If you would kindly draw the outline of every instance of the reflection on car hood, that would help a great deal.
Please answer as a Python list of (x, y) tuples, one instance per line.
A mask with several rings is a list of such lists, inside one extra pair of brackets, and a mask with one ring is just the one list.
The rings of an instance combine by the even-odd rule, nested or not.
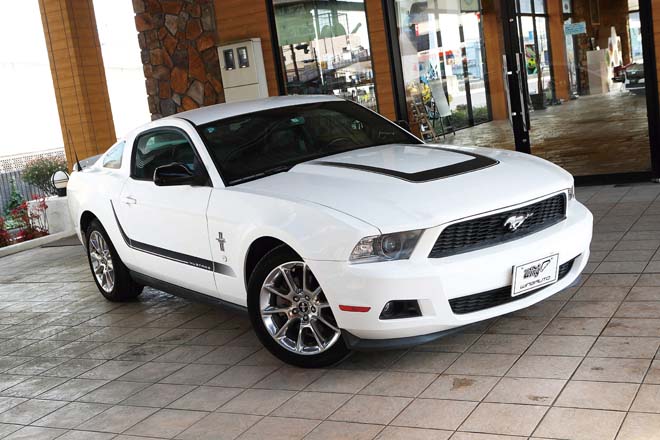
[(326, 206), (353, 216), (373, 225), (386, 232), (432, 227), (458, 219), (526, 202), (568, 188), (572, 185), (572, 177), (560, 168), (533, 156), (507, 151), (479, 148), (464, 148), (433, 145), (397, 145), (373, 147), (339, 154), (300, 164), (288, 171), (233, 187), (234, 190), (254, 192), (266, 195), (310, 202)]

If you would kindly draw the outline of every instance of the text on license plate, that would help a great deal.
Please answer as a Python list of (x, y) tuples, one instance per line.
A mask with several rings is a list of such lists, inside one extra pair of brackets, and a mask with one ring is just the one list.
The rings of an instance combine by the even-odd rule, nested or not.
[(518, 296), (531, 291), (553, 284), (558, 281), (559, 255), (557, 254), (544, 258), (522, 265), (514, 267), (513, 272), (513, 277), (512, 296)]

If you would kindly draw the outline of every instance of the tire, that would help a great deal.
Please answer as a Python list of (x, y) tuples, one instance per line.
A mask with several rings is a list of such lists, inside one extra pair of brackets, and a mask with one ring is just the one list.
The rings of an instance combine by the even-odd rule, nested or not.
[[(350, 352), (344, 342), (326, 298), (311, 271), (300, 256), (286, 246), (280, 246), (267, 253), (257, 264), (248, 282), (248, 311), (252, 325), (260, 341), (277, 358), (289, 364), (305, 368), (319, 368), (333, 365), (344, 359)], [(307, 284), (301, 285), (304, 276)], [(288, 281), (293, 282), (293, 287)], [(280, 338), (276, 340), (278, 333)]]
[[(95, 219), (90, 224), (86, 232), (86, 240), (87, 254), (91, 272), (97, 287), (103, 296), (108, 300), (114, 302), (125, 302), (134, 300), (141, 294), (143, 287), (134, 281), (131, 277), (129, 271), (123, 263), (120, 258), (107, 233), (99, 221)], [(97, 275), (97, 271), (103, 271), (104, 274), (107, 273), (107, 277), (103, 275)], [(102, 253), (101, 263), (98, 258)], [(105, 270), (102, 268), (110, 268), (110, 270)], [(113, 279), (110, 283), (110, 275)]]

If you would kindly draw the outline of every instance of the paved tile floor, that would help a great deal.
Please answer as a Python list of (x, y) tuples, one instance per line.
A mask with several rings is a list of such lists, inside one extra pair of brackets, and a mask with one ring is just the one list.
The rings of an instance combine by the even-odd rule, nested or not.
[(590, 206), (597, 219), (592, 261), (578, 285), (535, 307), (472, 327), (457, 335), (411, 350), (354, 355), (332, 370), (302, 370), (284, 366), (259, 346), (245, 317), (148, 290), (137, 303), (120, 305), (105, 302), (92, 283), (81, 247), (39, 249), (0, 259), (0, 438), (86, 440), (158, 438), (195, 439), (327, 439), (440, 439), (467, 440), (512, 439), (647, 440), (660, 438), (660, 184), (579, 189), (579, 197)]

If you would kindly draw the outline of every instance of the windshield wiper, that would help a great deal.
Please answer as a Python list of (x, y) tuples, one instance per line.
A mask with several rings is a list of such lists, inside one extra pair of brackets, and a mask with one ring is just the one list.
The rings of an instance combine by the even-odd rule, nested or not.
[(282, 166), (278, 167), (254, 174), (236, 179), (229, 182), (230, 185), (233, 185), (246, 182), (247, 181), (253, 180), (265, 177), (283, 172), (287, 172), (293, 166)]

